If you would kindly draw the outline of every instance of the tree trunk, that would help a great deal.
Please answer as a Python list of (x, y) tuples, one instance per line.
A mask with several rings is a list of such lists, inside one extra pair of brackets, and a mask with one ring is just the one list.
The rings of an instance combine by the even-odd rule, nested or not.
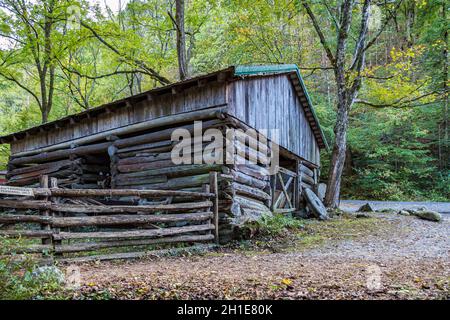
[[(448, 110), (448, 95), (447, 91), (448, 89), (447, 85), (448, 79), (448, 29), (445, 29), (444, 36), (443, 35), (444, 41), (444, 46), (442, 54), (443, 54), (444, 65), (443, 72), (443, 82), (444, 104), (444, 124), (443, 122), (444, 128), (444, 135), (443, 156), (443, 160), (441, 168), (445, 170), (448, 167), (449, 149), (448, 121), (449, 117)], [(442, 20), (447, 22), (446, 15), (447, 9), (445, 0), (443, 1), (442, 10)]]
[(185, 0), (176, 0), (176, 14), (175, 18), (176, 22), (177, 38), (177, 51), (179, 70), (179, 74), (180, 80), (185, 80), (188, 76), (188, 71), (186, 53), (186, 41), (184, 19)]
[(341, 179), (344, 167), (346, 155), (347, 139), (348, 119), (349, 109), (345, 102), (341, 100), (341, 101), (338, 105), (338, 110), (336, 122), (334, 129), (335, 137), (333, 148), (332, 155), (328, 177), (327, 189), (324, 201), (325, 207), (336, 208), (339, 203)]

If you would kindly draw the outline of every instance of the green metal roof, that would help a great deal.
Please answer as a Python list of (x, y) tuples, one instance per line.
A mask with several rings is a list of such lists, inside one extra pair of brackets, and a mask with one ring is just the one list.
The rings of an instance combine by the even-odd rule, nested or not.
[(320, 133), (326, 148), (329, 149), (329, 146), (326, 139), (322, 129), (318, 118), (316, 114), (311, 100), (303, 80), (300, 70), (296, 64), (280, 64), (278, 65), (239, 65), (235, 67), (235, 76), (258, 75), (267, 75), (274, 74), (295, 72), (306, 98), (311, 110), (311, 112), (315, 120), (320, 131)]

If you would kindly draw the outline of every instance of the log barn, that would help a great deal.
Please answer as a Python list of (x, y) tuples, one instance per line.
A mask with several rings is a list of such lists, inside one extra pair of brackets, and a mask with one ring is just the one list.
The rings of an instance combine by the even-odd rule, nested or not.
[[(1, 137), (0, 144), (10, 144), (11, 153), (7, 169), (7, 179), (10, 186), (37, 187), (41, 175), (58, 178), (59, 186), (67, 188), (145, 189), (199, 191), (208, 183), (210, 171), (219, 172), (219, 222), (221, 239), (225, 240), (232, 237), (237, 226), (266, 212), (289, 213), (303, 207), (301, 193), (304, 188), (316, 189), (320, 172), (320, 149), (328, 147), (297, 65), (266, 65), (261, 66), (234, 66), (215, 72), (157, 88), (94, 108), (54, 121)], [(173, 130), (181, 128), (193, 132), (194, 122), (202, 120), (202, 131), (214, 128), (221, 130), (226, 138), (227, 129), (252, 129), (268, 137), (268, 141), (250, 142), (258, 136), (250, 136), (244, 141), (234, 138), (231, 142), (240, 153), (236, 157), (257, 155), (257, 163), (207, 163), (174, 164), (170, 155), (176, 143), (171, 138)], [(271, 129), (278, 129), (276, 144), (279, 155), (279, 169), (276, 174), (270, 174), (268, 168), (269, 157), (275, 144)], [(202, 139), (201, 143), (204, 148), (208, 141)]]

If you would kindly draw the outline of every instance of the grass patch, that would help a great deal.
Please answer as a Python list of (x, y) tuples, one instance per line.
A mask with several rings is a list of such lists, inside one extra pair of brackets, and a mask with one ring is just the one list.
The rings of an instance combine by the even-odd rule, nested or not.
[(275, 252), (288, 252), (308, 249), (320, 246), (332, 241), (337, 241), (360, 238), (370, 235), (377, 235), (385, 233), (392, 229), (395, 225), (395, 223), (375, 217), (365, 218), (357, 218), (353, 215), (342, 215), (329, 220), (323, 221), (308, 219), (297, 219), (280, 215), (266, 216), (262, 219), (247, 226), (253, 230), (254, 237), (239, 242), (232, 245), (234, 249), (243, 253), (260, 254)]
[(60, 277), (53, 273), (49, 272), (36, 272), (37, 262), (29, 255), (21, 255), (20, 259), (13, 251), (23, 246), (20, 239), (13, 239), (0, 237), (0, 300), (50, 299), (65, 299), (63, 284)]
[(309, 248), (324, 244), (331, 241), (336, 241), (360, 238), (370, 235), (378, 235), (386, 232), (390, 230), (394, 227), (394, 223), (374, 217), (366, 218), (342, 217), (338, 217), (326, 221), (308, 220), (304, 222), (304, 229), (297, 233), (298, 240), (295, 244), (295, 249)]

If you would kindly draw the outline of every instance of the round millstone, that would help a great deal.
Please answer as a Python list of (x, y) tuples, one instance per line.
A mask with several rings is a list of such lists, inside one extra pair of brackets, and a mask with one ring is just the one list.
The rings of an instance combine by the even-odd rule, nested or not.
[(307, 201), (308, 206), (316, 217), (321, 220), (325, 220), (329, 218), (325, 207), (321, 201), (311, 189), (305, 188), (304, 190), (304, 194)]

